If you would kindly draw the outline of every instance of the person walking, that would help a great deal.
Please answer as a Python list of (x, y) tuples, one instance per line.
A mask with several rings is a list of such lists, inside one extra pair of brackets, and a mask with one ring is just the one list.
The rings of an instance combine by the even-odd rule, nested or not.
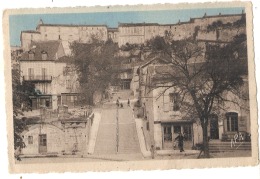
[(116, 104), (118, 108), (119, 106), (119, 100), (117, 98)]
[(183, 149), (184, 143), (184, 138), (181, 132), (179, 134), (175, 139), (175, 142), (177, 139), (178, 143), (178, 146), (180, 150), (180, 152), (183, 152), (185, 150)]
[(150, 150), (152, 159), (154, 159), (155, 154), (155, 150), (154, 145), (151, 145), (151, 146)]

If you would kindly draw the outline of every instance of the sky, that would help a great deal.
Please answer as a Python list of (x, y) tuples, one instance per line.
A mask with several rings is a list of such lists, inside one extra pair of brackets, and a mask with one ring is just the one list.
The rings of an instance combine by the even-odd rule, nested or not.
[(32, 14), (14, 15), (10, 15), (9, 22), (10, 28), (10, 42), (11, 46), (20, 46), (20, 35), (21, 31), (26, 30), (35, 30), (38, 23), (41, 18), (45, 24), (76, 24), (101, 25), (106, 25), (109, 27), (117, 27), (119, 22), (124, 23), (139, 23), (144, 22), (148, 23), (171, 24), (177, 23), (180, 19), (181, 22), (188, 21), (192, 18), (201, 17), (206, 13), (208, 15), (229, 14), (238, 14), (242, 13), (243, 7), (238, 7), (234, 8), (212, 8), (192, 9), (170, 10), (148, 11), (136, 11), (114, 12), (78, 13), (54, 14)]

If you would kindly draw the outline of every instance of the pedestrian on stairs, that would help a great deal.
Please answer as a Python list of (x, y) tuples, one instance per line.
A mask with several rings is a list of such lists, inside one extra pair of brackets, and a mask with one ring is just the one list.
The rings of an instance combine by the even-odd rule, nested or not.
[(118, 108), (119, 106), (119, 100), (117, 98), (116, 104)]

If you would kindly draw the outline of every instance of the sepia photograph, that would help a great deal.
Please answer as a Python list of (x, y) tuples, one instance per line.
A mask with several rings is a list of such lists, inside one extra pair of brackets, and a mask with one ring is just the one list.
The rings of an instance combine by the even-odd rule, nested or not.
[[(255, 80), (252, 29), (252, 20), (251, 3), (224, 3), (187, 5), (113, 6), (93, 8), (63, 9), (52, 9), (8, 10), (4, 13), (6, 32), (9, 36), (5, 42), (6, 48), (10, 50), (5, 54), (6, 76), (7, 90), (13, 91), (7, 96), (8, 143), (9, 160), (11, 171), (16, 172), (16, 168), (44, 164), (49, 165), (79, 163), (97, 167), (99, 164), (112, 170), (120, 170), (120, 164), (129, 169), (146, 169), (143, 162), (152, 163), (151, 168), (189, 168), (197, 163), (210, 162), (215, 166), (252, 165), (257, 165), (258, 147), (256, 89)], [(31, 167), (27, 167), (23, 172), (28, 172)], [(133, 168), (127, 165), (134, 163)], [(160, 167), (160, 162), (165, 163)], [(229, 161), (225, 164), (220, 162)]]

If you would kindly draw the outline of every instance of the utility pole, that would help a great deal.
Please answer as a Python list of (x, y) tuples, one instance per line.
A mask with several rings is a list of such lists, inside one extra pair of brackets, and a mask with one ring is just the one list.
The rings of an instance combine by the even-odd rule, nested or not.
[(117, 106), (116, 117), (116, 153), (118, 153), (119, 149), (119, 106)]

